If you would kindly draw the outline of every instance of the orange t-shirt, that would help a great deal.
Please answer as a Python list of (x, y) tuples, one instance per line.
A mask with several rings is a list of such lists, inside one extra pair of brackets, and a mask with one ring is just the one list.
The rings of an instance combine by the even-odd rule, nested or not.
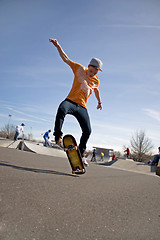
[(98, 88), (99, 84), (99, 80), (97, 76), (96, 75), (93, 77), (88, 79), (86, 74), (87, 70), (88, 69), (79, 64), (72, 61), (70, 62), (70, 66), (74, 74), (74, 81), (70, 92), (68, 96), (67, 95), (67, 99), (69, 99), (74, 102), (86, 108), (86, 104), (88, 99), (92, 93), (94, 88)]

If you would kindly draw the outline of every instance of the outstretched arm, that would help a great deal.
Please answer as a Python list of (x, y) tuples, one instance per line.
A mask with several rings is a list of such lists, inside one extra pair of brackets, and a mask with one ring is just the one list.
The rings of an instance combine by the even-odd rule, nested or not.
[(59, 53), (59, 54), (63, 61), (69, 65), (71, 60), (70, 60), (66, 54), (63, 50), (62, 48), (56, 39), (54, 39), (50, 38), (49, 40), (52, 44), (53, 42), (53, 44), (57, 49)]
[(94, 92), (96, 97), (98, 101), (97, 109), (103, 110), (102, 109), (102, 105), (100, 95), (100, 93), (97, 87), (96, 89), (95, 87)]

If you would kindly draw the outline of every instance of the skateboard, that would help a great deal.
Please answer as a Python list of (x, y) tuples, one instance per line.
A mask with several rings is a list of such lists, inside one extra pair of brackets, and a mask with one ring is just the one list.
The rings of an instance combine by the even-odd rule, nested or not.
[(86, 172), (82, 161), (81, 155), (78, 148), (77, 149), (77, 144), (75, 138), (71, 135), (68, 134), (63, 137), (63, 142), (64, 150), (66, 153), (70, 163), (72, 169), (72, 173), (77, 174), (84, 174)]

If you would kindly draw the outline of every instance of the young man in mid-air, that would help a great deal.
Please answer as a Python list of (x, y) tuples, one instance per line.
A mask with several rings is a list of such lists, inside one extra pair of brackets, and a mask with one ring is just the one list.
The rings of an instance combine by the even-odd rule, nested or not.
[(56, 39), (48, 39), (57, 49), (62, 60), (70, 66), (74, 74), (74, 81), (70, 92), (66, 99), (60, 104), (57, 113), (55, 123), (54, 131), (53, 135), (55, 136), (55, 142), (60, 145), (63, 133), (62, 132), (62, 127), (66, 114), (70, 114), (74, 116), (78, 121), (82, 130), (82, 135), (80, 141), (79, 148), (82, 158), (86, 149), (86, 145), (88, 140), (91, 133), (91, 129), (89, 116), (87, 110), (86, 103), (93, 90), (98, 102), (97, 109), (102, 109), (102, 105), (98, 88), (99, 84), (99, 80), (96, 74), (101, 71), (102, 63), (100, 59), (94, 58), (91, 60), (87, 68), (81, 65), (70, 60)]

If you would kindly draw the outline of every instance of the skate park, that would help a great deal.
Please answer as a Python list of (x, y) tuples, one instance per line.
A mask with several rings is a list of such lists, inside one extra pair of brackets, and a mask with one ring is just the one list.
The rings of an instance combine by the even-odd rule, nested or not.
[(21, 141), (11, 144), (10, 140), (1, 140), (0, 153), (0, 181), (1, 179), (0, 208), (1, 215), (0, 224), (0, 238), (5, 240), (18, 239), (45, 239), (49, 240), (54, 239), (112, 239), (159, 239), (160, 229), (159, 221), (160, 219), (160, 209), (157, 203), (160, 197), (159, 186), (159, 177), (153, 172), (146, 170), (139, 164), (136, 169), (131, 159), (126, 167), (126, 160), (116, 161), (113, 164), (99, 161), (91, 163), (88, 158), (89, 166), (86, 170), (86, 174), (79, 176), (73, 175), (66, 155), (62, 150), (48, 148), (47, 153), (39, 149), (47, 149), (42, 146), (29, 142), (24, 142), (26, 150), (22, 151), (17, 148)]
[[(140, 173), (144, 174), (148, 174), (155, 175), (156, 171), (156, 167), (155, 166), (151, 166), (147, 164), (139, 162), (136, 162), (131, 159), (121, 158), (117, 158), (114, 160), (112, 160), (110, 151), (107, 151), (104, 157), (103, 161), (101, 161), (99, 151), (96, 157), (97, 159), (96, 164), (100, 164), (101, 166), (108, 167), (117, 168), (123, 170), (136, 172), (137, 171)], [(0, 141), (0, 146), (8, 148), (17, 149), (25, 151), (34, 153), (39, 154), (57, 157), (62, 157), (67, 159), (66, 154), (61, 148), (57, 146), (53, 148), (51, 147), (44, 147), (42, 143), (40, 143), (29, 141), (25, 141), (19, 140), (14, 142), (14, 141), (6, 139), (1, 138)], [(87, 157), (88, 161), (90, 161), (92, 156), (91, 154)], [(110, 150), (113, 151), (113, 149), (108, 149)]]

